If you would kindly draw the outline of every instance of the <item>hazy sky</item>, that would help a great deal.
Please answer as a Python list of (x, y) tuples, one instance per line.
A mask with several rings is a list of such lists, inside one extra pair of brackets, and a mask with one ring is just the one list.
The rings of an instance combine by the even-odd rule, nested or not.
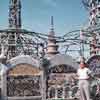
[[(54, 16), (55, 31), (57, 36), (64, 34), (70, 30), (79, 29), (79, 27), (87, 23), (88, 25), (87, 18), (88, 20), (87, 12), (83, 6), (82, 1), (83, 0), (21, 0), (22, 2), (22, 18), (23, 28), (29, 29), (34, 31), (39, 32), (47, 33), (49, 31), (50, 27), (50, 16)], [(3, 29), (8, 27), (8, 13), (9, 9), (8, 8), (9, 4), (9, 0), (0, 0), (0, 28)]]

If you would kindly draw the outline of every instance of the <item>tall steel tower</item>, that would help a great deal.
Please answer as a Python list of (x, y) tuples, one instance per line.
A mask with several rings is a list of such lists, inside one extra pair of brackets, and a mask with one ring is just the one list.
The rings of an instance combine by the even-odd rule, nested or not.
[(0, 60), (4, 61), (4, 59), (8, 60), (13, 58), (14, 57), (21, 55), (29, 55), (33, 57), (33, 56), (36, 57), (40, 57), (41, 55), (40, 48), (40, 46), (43, 51), (44, 49), (44, 45), (42, 44), (46, 42), (45, 41), (42, 37), (42, 34), (31, 31), (29, 31), (26, 29), (22, 29), (21, 26), (21, 0), (9, 0), (9, 17), (8, 22), (9, 20), (9, 25), (8, 29), (0, 30)]
[(88, 11), (89, 13), (89, 31), (91, 32), (92, 36), (90, 43), (90, 55), (94, 55), (99, 53), (100, 50), (99, 49), (98, 43), (99, 41), (98, 37), (100, 33), (97, 29), (100, 28), (100, 0), (83, 0), (84, 5)]
[(13, 30), (12, 29), (16, 31), (14, 32), (8, 33), (8, 45), (9, 43), (8, 48), (8, 57), (9, 55), (8, 59), (9, 58), (16, 56), (16, 53), (17, 49), (16, 51), (17, 45), (16, 46), (18, 39), (18, 34), (19, 36), (18, 30), (22, 29), (21, 28), (21, 1), (19, 0), (10, 0), (9, 3), (9, 20), (8, 18), (9, 22), (9, 30)]
[(9, 27), (12, 28), (16, 29), (17, 28), (21, 28), (21, 1), (19, 0), (10, 0), (9, 5)]

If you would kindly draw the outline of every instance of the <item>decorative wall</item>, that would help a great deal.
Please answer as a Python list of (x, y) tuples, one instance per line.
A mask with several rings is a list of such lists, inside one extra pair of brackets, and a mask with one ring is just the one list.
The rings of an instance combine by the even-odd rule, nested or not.
[(48, 98), (67, 98), (70, 96), (69, 92), (70, 94), (71, 86), (72, 86), (76, 83), (75, 82), (72, 77), (72, 76), (76, 71), (74, 68), (69, 65), (65, 65), (61, 64), (63, 65), (58, 65), (50, 68), (49, 71), (48, 80), (47, 84), (48, 82), (48, 91), (47, 89), (48, 93)]
[(41, 70), (38, 69), (38, 68), (31, 66), (33, 65), (24, 64), (20, 64), (10, 69), (7, 73), (7, 96), (9, 97), (13, 97), (17, 96), (15, 97), (31, 96), (39, 96), (43, 95), (41, 93), (42, 80), (41, 79)]

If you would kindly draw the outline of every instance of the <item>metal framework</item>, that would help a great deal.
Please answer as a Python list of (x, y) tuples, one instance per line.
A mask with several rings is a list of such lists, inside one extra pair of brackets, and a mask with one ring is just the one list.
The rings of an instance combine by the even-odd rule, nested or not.
[[(0, 47), (1, 53), (0, 57), (6, 57), (7, 59), (11, 59), (11, 58), (21, 54), (30, 55), (39, 57), (41, 56), (43, 57), (47, 48), (48, 39), (49, 35), (41, 33), (38, 33), (26, 30), (21, 28), (21, 1), (19, 0), (10, 0), (9, 12), (9, 28), (4, 30), (0, 30)], [(80, 55), (83, 55), (87, 57), (86, 55), (97, 54), (99, 50), (99, 45), (100, 41), (99, 36), (98, 38), (100, 32), (99, 21), (99, 12), (100, 8), (99, 3), (100, 1), (98, 0), (83, 0), (83, 2), (86, 8), (88, 9), (90, 17), (90, 23), (88, 27), (86, 28), (81, 29), (68, 32), (65, 35), (61, 36), (54, 36), (58, 45), (59, 45), (59, 52), (67, 54), (73, 56), (73, 57), (73, 58), (77, 59), (78, 56), (78, 59)], [(73, 51), (74, 52), (74, 56), (73, 55)], [(96, 22), (95, 23), (95, 24), (92, 23)], [(95, 18), (95, 22), (94, 20)]]
[(91, 32), (92, 34), (92, 32), (96, 34), (93, 34), (93, 35), (90, 41), (91, 42), (90, 47), (90, 55), (92, 55), (99, 54), (100, 52), (99, 48), (100, 50), (99, 46), (95, 46), (99, 44), (97, 43), (100, 42), (100, 38), (99, 40), (100, 35), (100, 31), (97, 30), (98, 27), (99, 29), (100, 21), (100, 0), (83, 0), (83, 5), (84, 3), (85, 9), (86, 7), (89, 13), (89, 25), (88, 30), (92, 31)]
[[(100, 0), (83, 0), (83, 2), (85, 6), (88, 10), (89, 11), (90, 19), (89, 26), (85, 28), (68, 32), (62, 36), (55, 36), (53, 25), (53, 18), (52, 16), (51, 25), (51, 33), (47, 35), (47, 34), (32, 32), (34, 31), (30, 31), (21, 28), (21, 1), (19, 0), (10, 0), (9, 5), (9, 25), (8, 29), (2, 30), (0, 30), (0, 59), (6, 59), (8, 60), (14, 57), (21, 55), (28, 55), (39, 58), (43, 58), (45, 55), (47, 50), (48, 44), (48, 40), (55, 40), (54, 41), (53, 46), (54, 46), (55, 41), (57, 45), (55, 45), (57, 47), (59, 44), (59, 50), (61, 53), (71, 55), (76, 61), (79, 57), (80, 56), (84, 56), (86, 59), (89, 54), (98, 54), (99, 52), (100, 44), (100, 40), (99, 36), (100, 32), (99, 21), (98, 22), (100, 15), (99, 17), (100, 11)], [(61, 94), (59, 93), (62, 93), (62, 95), (64, 98), (63, 91), (60, 91), (58, 87), (58, 98)], [(59, 67), (58, 65), (58, 69), (53, 69), (53, 71), (57, 70), (59, 73), (59, 69), (61, 66)], [(62, 66), (63, 69), (67, 66)], [(8, 81), (8, 84), (10, 84), (10, 81)], [(66, 73), (65, 70), (62, 72)], [(11, 88), (8, 87), (10, 92), (10, 90)], [(10, 95), (11, 95), (13, 91), (12, 90)], [(69, 70), (67, 69), (66, 69), (67, 71)], [(72, 89), (71, 86), (70, 89)], [(67, 85), (66, 83), (65, 85)], [(23, 95), (22, 93), (21, 95)], [(49, 39), (48, 38), (49, 36)], [(77, 89), (77, 86), (76, 87)], [(57, 94), (56, 95), (57, 97)]]

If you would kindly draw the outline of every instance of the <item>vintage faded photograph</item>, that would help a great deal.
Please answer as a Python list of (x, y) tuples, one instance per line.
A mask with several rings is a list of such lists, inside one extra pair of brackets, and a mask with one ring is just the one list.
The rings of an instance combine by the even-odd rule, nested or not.
[(0, 100), (100, 100), (100, 0), (0, 0)]

